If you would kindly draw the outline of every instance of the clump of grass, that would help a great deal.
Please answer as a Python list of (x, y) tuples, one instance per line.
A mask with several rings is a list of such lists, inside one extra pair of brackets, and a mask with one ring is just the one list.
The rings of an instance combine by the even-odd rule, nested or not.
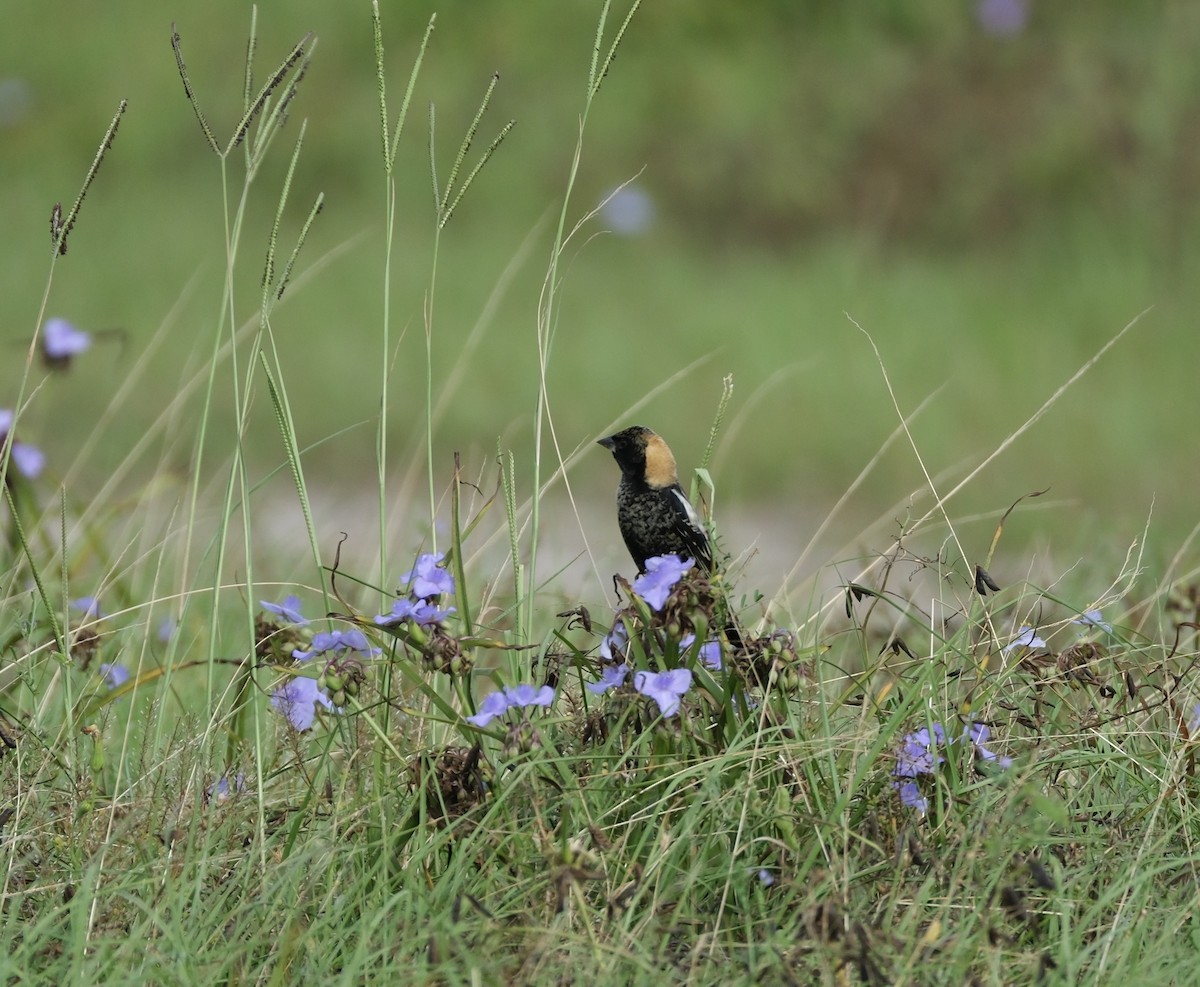
[[(398, 472), (426, 480), (428, 516), (405, 532), (403, 574), (390, 563), (389, 367), (394, 357), (385, 273), (377, 476), (381, 545), (363, 572), (321, 541), (291, 402), (301, 388), (284, 374), (274, 324), (322, 199), (304, 213), (286, 262), (279, 248), (305, 131), (298, 134), (269, 231), (256, 311), (241, 312), (235, 279), (255, 177), (303, 91), (316, 38), (296, 43), (255, 88), (253, 25), (241, 112), (224, 144), (201, 111), (174, 34), (177, 63), (207, 146), (216, 153), (226, 198), (226, 282), (190, 433), (170, 409), (155, 432), (193, 449), (191, 475), (180, 483), (163, 468), (128, 502), (51, 489), (17, 437), (18, 414), (2, 428), (6, 539), (0, 574), (0, 776), (4, 783), (0, 951), (10, 977), (200, 982), (403, 978), (408, 982), (979, 983), (1178, 980), (1193, 959), (1173, 944), (1192, 921), (1197, 858), (1191, 778), (1200, 713), (1195, 690), (1200, 597), (1196, 573), (1173, 572), (1147, 592), (1136, 552), (1102, 580), (1103, 558), (1066, 576), (1011, 578), (1018, 563), (996, 553), (1017, 504), (1002, 513), (981, 556), (928, 477), (936, 508), (902, 525), (887, 551), (837, 564), (837, 594), (765, 598), (725, 564), (713, 579), (670, 556), (633, 581), (614, 579), (612, 596), (546, 614), (558, 574), (538, 575), (541, 499), (567, 482), (578, 453), (560, 448), (545, 388), (536, 395), (537, 444), (527, 458), (502, 447), (489, 495), (456, 458), (446, 486), (437, 482), (434, 253), (426, 311), (425, 443)], [(297, 576), (261, 550), (256, 496), (274, 471), (291, 474), (309, 557)], [(531, 347), (544, 377), (557, 333), (562, 253), (571, 236), (571, 168)], [(373, 8), (391, 245), (396, 150), (433, 24), (421, 40), (396, 124), (389, 125), (382, 21)], [(495, 80), (434, 198), (440, 231), (511, 125), (456, 184)], [(263, 387), (283, 444), (279, 464), (252, 463), (243, 443)], [(604, 6), (584, 97), (590, 108), (636, 8), (609, 34)], [(236, 435), (207, 434), (222, 387), (236, 410)], [(487, 543), (505, 543), (510, 555), (491, 569)], [(727, 380), (709, 446), (715, 443), (731, 391)], [(235, 150), (242, 149), (241, 186), (233, 193)]]

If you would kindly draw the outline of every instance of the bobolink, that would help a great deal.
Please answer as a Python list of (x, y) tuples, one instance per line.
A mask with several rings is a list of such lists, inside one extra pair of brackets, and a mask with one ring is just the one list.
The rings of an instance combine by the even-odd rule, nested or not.
[(670, 554), (693, 559), (704, 572), (712, 572), (712, 552), (708, 537), (697, 514), (679, 485), (675, 459), (665, 441), (650, 429), (643, 426), (633, 426), (597, 441), (611, 451), (622, 473), (617, 495), (619, 529), (640, 574), (645, 571), (646, 558)]

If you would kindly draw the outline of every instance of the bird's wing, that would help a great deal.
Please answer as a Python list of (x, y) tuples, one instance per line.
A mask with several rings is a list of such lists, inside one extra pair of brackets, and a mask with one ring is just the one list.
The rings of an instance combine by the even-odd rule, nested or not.
[(704, 570), (711, 571), (712, 565), (712, 555), (708, 537), (697, 513), (679, 486), (675, 485), (670, 488), (671, 502), (678, 511), (678, 531), (684, 542), (692, 553), (694, 559)]

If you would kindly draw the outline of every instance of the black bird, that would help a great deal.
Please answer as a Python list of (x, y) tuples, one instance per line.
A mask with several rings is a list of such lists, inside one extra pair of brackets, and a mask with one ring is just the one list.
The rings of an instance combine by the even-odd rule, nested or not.
[(625, 543), (640, 573), (645, 572), (646, 558), (670, 554), (693, 559), (703, 572), (710, 573), (713, 565), (712, 552), (708, 537), (697, 514), (679, 485), (675, 459), (665, 441), (650, 429), (643, 426), (633, 426), (597, 441), (611, 451), (623, 474), (617, 491), (618, 523)]

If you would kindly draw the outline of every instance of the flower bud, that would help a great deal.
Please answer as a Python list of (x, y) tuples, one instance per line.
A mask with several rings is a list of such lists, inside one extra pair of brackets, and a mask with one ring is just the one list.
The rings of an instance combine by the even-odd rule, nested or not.
[(800, 687), (800, 677), (796, 669), (793, 665), (776, 662), (776, 685), (782, 692), (789, 693), (795, 692)]
[(527, 720), (522, 720), (509, 727), (504, 741), (503, 752), (505, 757), (511, 759), (523, 754), (542, 748), (542, 740), (539, 732), (533, 724)]

